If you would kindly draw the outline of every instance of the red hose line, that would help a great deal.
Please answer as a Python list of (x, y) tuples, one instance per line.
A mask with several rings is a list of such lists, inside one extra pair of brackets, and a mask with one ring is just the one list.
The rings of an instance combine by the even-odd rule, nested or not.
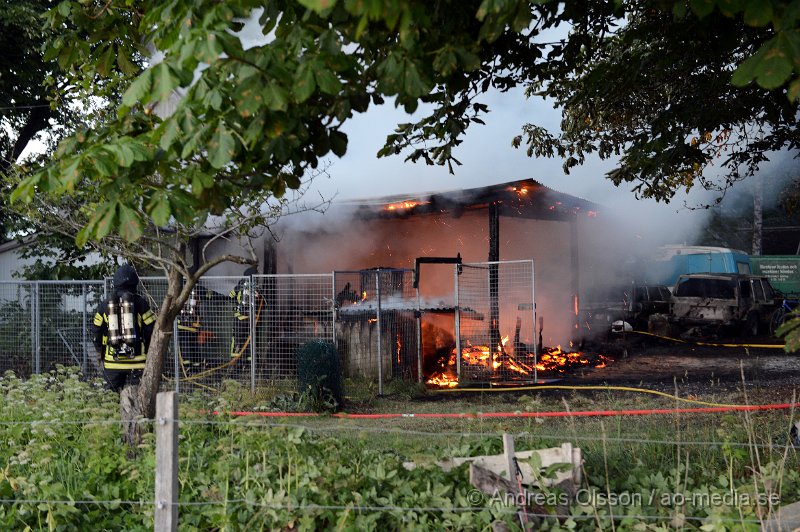
[[(359, 419), (421, 418), (460, 418), (464, 419), (477, 418), (531, 418), (554, 417), (594, 417), (652, 415), (683, 413), (715, 413), (737, 411), (783, 410), (794, 408), (797, 403), (782, 403), (778, 404), (754, 405), (745, 405), (721, 407), (691, 408), (653, 409), (606, 410), (558, 412), (488, 412), (466, 413), (398, 413), (358, 414), (339, 413), (329, 415), (338, 418)], [(316, 417), (329, 416), (328, 414), (285, 412), (259, 412), (238, 411), (226, 413), (232, 416), (287, 417)], [(225, 414), (214, 410), (213, 415)]]

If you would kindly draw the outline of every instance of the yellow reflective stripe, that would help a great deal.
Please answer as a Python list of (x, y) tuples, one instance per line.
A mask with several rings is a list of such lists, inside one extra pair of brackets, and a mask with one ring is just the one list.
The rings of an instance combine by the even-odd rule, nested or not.
[(94, 320), (93, 321), (95, 326), (101, 326), (103, 323), (103, 317), (100, 313), (96, 313), (94, 316)]
[(142, 321), (143, 321), (145, 325), (149, 325), (155, 321), (155, 315), (152, 310), (147, 310), (142, 317)]
[(105, 357), (105, 361), (106, 363), (110, 362), (128, 364), (140, 362), (144, 362), (146, 359), (146, 355), (142, 354), (132, 358), (128, 359), (124, 359), (114, 360), (113, 356), (114, 355), (107, 351)]
[(145, 361), (140, 362), (126, 363), (117, 361), (115, 362), (111, 362), (105, 361), (103, 366), (107, 369), (122, 369), (126, 370), (139, 369), (145, 369)]

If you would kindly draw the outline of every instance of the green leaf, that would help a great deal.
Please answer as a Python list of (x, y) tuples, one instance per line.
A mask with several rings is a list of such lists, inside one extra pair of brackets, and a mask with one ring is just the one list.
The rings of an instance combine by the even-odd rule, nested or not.
[(438, 52), (434, 59), (433, 68), (443, 76), (448, 76), (454, 72), (458, 65), (457, 56), (450, 47), (446, 47)]
[(267, 84), (262, 92), (264, 100), (264, 102), (269, 109), (275, 111), (283, 111), (287, 109), (289, 97), (288, 91), (282, 86), (277, 83), (273, 82)]
[(313, 69), (311, 63), (306, 62), (301, 63), (295, 74), (293, 93), (299, 104), (307, 100), (313, 94), (316, 87)]
[(145, 103), (149, 100), (148, 96), (152, 85), (152, 71), (148, 69), (140, 74), (130, 85), (123, 95), (122, 100), (123, 105), (130, 107), (132, 107), (140, 102)]
[(702, 18), (712, 13), (714, 9), (715, 5), (713, 0), (690, 0), (689, 5), (693, 12), (700, 18)]
[(153, 67), (153, 81), (152, 92), (155, 100), (160, 101), (164, 101), (168, 99), (172, 93), (174, 89), (178, 87), (179, 83), (178, 77), (174, 74), (171, 68), (164, 61)]
[(79, 157), (75, 157), (68, 166), (64, 168), (61, 174), (61, 181), (63, 190), (70, 193), (74, 191), (74, 187), (81, 177), (79, 167), (81, 160)]
[(181, 134), (182, 132), (177, 120), (172, 117), (163, 122), (159, 129), (161, 134), (159, 145), (163, 150), (167, 151)]
[(780, 87), (789, 79), (793, 70), (792, 61), (784, 50), (785, 45), (782, 41), (786, 38), (780, 35), (766, 43), (752, 56), (742, 62), (734, 73), (731, 80), (734, 85), (743, 86), (754, 78), (761, 87), (771, 90)]
[(121, 47), (118, 51), (116, 59), (117, 59), (117, 64), (122, 72), (127, 76), (133, 76), (138, 72), (139, 68), (130, 58), (126, 50)]
[(773, 16), (773, 8), (771, 2), (767, 0), (748, 1), (744, 14), (744, 22), (749, 25), (755, 27), (760, 27), (769, 24)]
[(112, 66), (114, 62), (115, 58), (113, 46), (109, 45), (101, 56), (98, 60), (96, 69), (99, 74), (104, 77), (108, 77), (111, 73)]
[(10, 198), (13, 203), (20, 200), (27, 203), (31, 201), (35, 192), (37, 184), (39, 183), (42, 174), (38, 172), (21, 181), (12, 192)]
[(171, 208), (169, 199), (166, 193), (162, 191), (157, 191), (152, 197), (147, 206), (147, 211), (156, 225), (161, 226), (166, 226), (169, 222), (171, 215)]
[(341, 157), (345, 155), (347, 149), (348, 139), (346, 134), (340, 131), (336, 130), (332, 130), (329, 134), (330, 143), (331, 149), (337, 157)]
[(338, 0), (299, 0), (299, 3), (305, 7), (319, 13), (329, 10), (335, 6)]
[(788, 97), (790, 101), (797, 102), (800, 97), (800, 79), (794, 79), (790, 84), (788, 90)]
[(208, 158), (212, 167), (219, 169), (225, 166), (235, 156), (236, 143), (235, 139), (231, 133), (221, 122), (215, 130), (208, 147)]
[(67, 0), (65, 0), (60, 3), (59, 4), (57, 8), (60, 15), (64, 17), (69, 17), (71, 10), (70, 2)]
[(418, 71), (416, 63), (408, 59), (405, 63), (405, 67), (403, 81), (403, 91), (409, 96), (416, 97), (423, 96), (429, 93), (429, 88)]
[(97, 239), (101, 239), (109, 234), (113, 226), (117, 216), (117, 212), (118, 202), (106, 202), (99, 207), (91, 218), (89, 224), (94, 227), (93, 233)]
[(80, 229), (75, 238), (76, 244), (78, 248), (83, 248), (88, 241), (89, 237), (91, 233), (92, 227), (91, 225), (87, 225)]
[(314, 69), (314, 74), (316, 82), (322, 92), (331, 95), (337, 94), (341, 88), (341, 83), (339, 79), (333, 71), (318, 64), (316, 69)]
[(128, 242), (133, 242), (137, 240), (142, 236), (143, 232), (141, 220), (138, 213), (133, 209), (123, 204), (119, 204), (119, 229), (120, 235)]

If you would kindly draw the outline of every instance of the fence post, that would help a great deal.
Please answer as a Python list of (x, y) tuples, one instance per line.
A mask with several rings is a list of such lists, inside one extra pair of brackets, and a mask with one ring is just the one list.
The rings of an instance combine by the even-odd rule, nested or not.
[(82, 305), (81, 336), (82, 370), (83, 374), (87, 375), (89, 370), (88, 366), (87, 347), (86, 349), (87, 341), (87, 310), (87, 284), (82, 283)]
[(180, 392), (180, 355), (179, 332), (177, 323), (177, 319), (173, 321), (173, 362), (175, 385), (175, 392)]
[(249, 325), (250, 342), (249, 346), (250, 356), (250, 389), (251, 393), (255, 394), (256, 366), (256, 310), (255, 304), (256, 296), (256, 280), (252, 274), (248, 280), (250, 288), (248, 305), (249, 307), (249, 317), (248, 321)]
[(34, 283), (32, 291), (32, 302), (31, 307), (33, 316), (32, 317), (33, 352), (34, 354), (34, 371), (36, 375), (41, 373), (40, 325), (39, 320), (40, 316), (39, 307), (39, 283)]
[(155, 505), (154, 528), (155, 532), (170, 531), (176, 531), (178, 519), (178, 493), (179, 489), (178, 478), (178, 395), (173, 391), (158, 393), (156, 399), (155, 456), (156, 460), (155, 483)]
[(376, 273), (376, 317), (377, 341), (378, 378), (378, 395), (383, 396), (383, 370), (382, 366), (383, 362), (382, 349), (382, 334), (381, 311), (381, 270), (377, 268)]
[(459, 265), (457, 264), (454, 268), (454, 332), (456, 347), (456, 379), (458, 384), (461, 385), (461, 363), (462, 357), (461, 334), (460, 328), (461, 324), (459, 289)]

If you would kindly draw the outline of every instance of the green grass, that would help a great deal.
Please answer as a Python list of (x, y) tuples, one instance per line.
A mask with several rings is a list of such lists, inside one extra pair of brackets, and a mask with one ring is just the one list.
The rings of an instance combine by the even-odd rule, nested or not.
[[(515, 527), (513, 509), (486, 500), (484, 510), (467, 514), (445, 510), (357, 510), (353, 507), (451, 508), (468, 506), (469, 485), (464, 467), (446, 474), (434, 463), (439, 459), (502, 453), (501, 433), (514, 433), (517, 450), (547, 448), (570, 442), (584, 451), (584, 488), (601, 492), (655, 494), (777, 493), (784, 504), (800, 498), (797, 452), (786, 439), (795, 413), (788, 410), (618, 417), (459, 419), (403, 418), (373, 420), (331, 417), (274, 418), (215, 416), (208, 411), (268, 410), (287, 405), (296, 385), (285, 381), (251, 392), (231, 380), (218, 393), (200, 392), (181, 395), (180, 468), (181, 502), (181, 529), (262, 529), (483, 529), (497, 519)], [(98, 528), (136, 530), (152, 528), (154, 452), (152, 435), (147, 436), (136, 457), (129, 458), (119, 435), (117, 396), (92, 383), (82, 382), (74, 371), (63, 369), (23, 381), (7, 374), (0, 382), (0, 499), (28, 502), (0, 503), (0, 529), (53, 529)], [(636, 392), (564, 390), (541, 392), (439, 394), (409, 383), (386, 382), (384, 397), (377, 397), (372, 382), (345, 382), (346, 411), (368, 413), (532, 412), (666, 408), (693, 406), (665, 397)], [(612, 527), (608, 512), (652, 517), (612, 520), (617, 529), (662, 525), (758, 530), (759, 509), (748, 505), (671, 506), (656, 498), (634, 506), (572, 505), (570, 519), (545, 521), (544, 528), (567, 527), (589, 530)], [(711, 387), (695, 399), (716, 403), (753, 404), (792, 401), (793, 389)], [(100, 500), (99, 504), (70, 505), (55, 501)], [(401, 465), (411, 460), (422, 467), (408, 472)]]

